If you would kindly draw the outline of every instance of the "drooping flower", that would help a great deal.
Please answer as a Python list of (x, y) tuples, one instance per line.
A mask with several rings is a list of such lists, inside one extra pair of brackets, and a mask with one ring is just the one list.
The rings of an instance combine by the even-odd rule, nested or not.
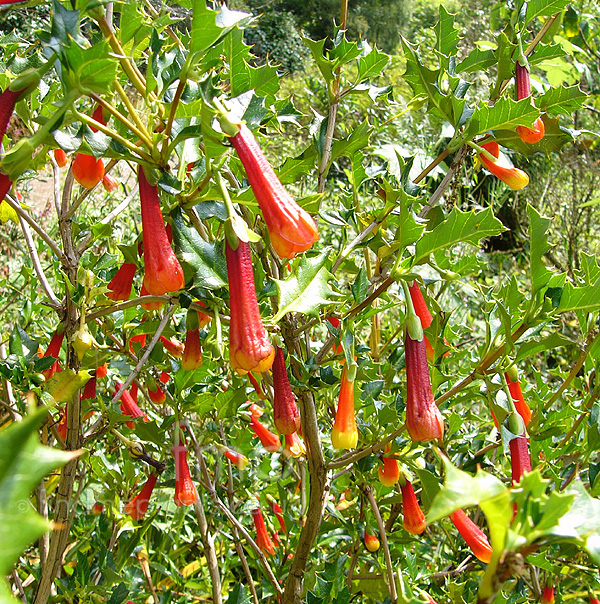
[[(252, 416), (251, 414), (250, 423), (251, 427), (254, 433), (259, 439), (265, 449), (270, 452), (277, 452), (281, 447), (281, 443), (278, 435), (270, 431), (259, 419), (260, 415), (255, 414), (251, 409)], [(258, 407), (255, 404), (254, 407)]]
[(137, 266), (133, 263), (124, 262), (121, 266), (111, 280), (107, 287), (110, 291), (106, 293), (106, 296), (113, 301), (124, 301), (129, 299), (130, 297), (133, 281)]
[(97, 516), (99, 516), (102, 512), (104, 507), (102, 503), (97, 501), (96, 501), (92, 507), (91, 510), (92, 515)]
[[(515, 65), (515, 74), (517, 94), (517, 99), (520, 100), (531, 96), (531, 88), (529, 67), (526, 62), (523, 66), (517, 61)], [(544, 137), (545, 131), (545, 126), (541, 117), (538, 117), (531, 128), (524, 126), (517, 126), (516, 131), (523, 142), (529, 144), (534, 144), (538, 142)]]
[(10, 179), (7, 174), (0, 173), (0, 201), (3, 202), (7, 194), (11, 188), (13, 183)]
[(107, 373), (107, 367), (106, 363), (105, 363), (96, 369), (95, 373), (86, 383), (81, 398), (82, 400), (91, 399), (95, 399), (96, 395), (97, 379), (101, 378), (106, 377)]
[(171, 340), (162, 335), (158, 338), (166, 350), (173, 356), (177, 358), (181, 357), (184, 351), (184, 344), (176, 340)]
[(296, 402), (295, 397), (292, 392), (286, 368), (282, 349), (277, 347), (272, 369), (273, 373), (273, 390), (274, 394), (273, 405), (273, 417), (275, 425), (279, 432), (283, 434), (291, 434), (299, 430), (301, 424), (299, 411)]
[(102, 181), (103, 188), (108, 192), (111, 192), (117, 189), (120, 183), (114, 178), (108, 174), (104, 174)]
[[(149, 418), (140, 408), (135, 401), (130, 393), (126, 389), (120, 397), (121, 403), (120, 407), (123, 414), (135, 418), (142, 417), (144, 422), (148, 422)], [(126, 424), (129, 428), (134, 429), (134, 423), (127, 420)], [(122, 386), (121, 382), (115, 381), (115, 386), (118, 391)]]
[(300, 438), (297, 432), (293, 432), (295, 433), (289, 435), (285, 434), (285, 446), (283, 452), (285, 457), (292, 457), (297, 458), (306, 456), (306, 450), (303, 442)]
[(229, 447), (221, 446), (219, 450), (224, 456), (240, 470), (244, 470), (250, 461), (242, 454), (232, 450)]
[(513, 365), (505, 374), (509, 390), (511, 394), (516, 410), (523, 420), (526, 427), (529, 423), (532, 415), (531, 410), (525, 401), (520, 384), (516, 367)]
[(132, 500), (127, 503), (125, 510), (125, 514), (130, 516), (134, 520), (139, 520), (144, 517), (147, 511), (152, 493), (157, 481), (157, 476), (153, 473), (151, 473), (140, 491)]
[(198, 329), (188, 330), (186, 333), (185, 345), (182, 357), (182, 368), (190, 371), (198, 368), (203, 364), (203, 359), (200, 338)]
[(161, 404), (165, 402), (166, 398), (166, 394), (160, 384), (160, 383), (152, 379), (148, 379), (146, 384), (147, 388), (147, 392), (150, 399), (154, 404)]
[[(143, 309), (149, 311), (153, 310), (157, 310), (161, 308), (163, 304), (160, 300), (155, 302), (146, 302), (139, 304)], [(143, 283), (140, 289), (140, 295), (141, 297), (145, 296), (149, 296), (150, 294)]]
[(494, 175), (505, 183), (513, 190), (519, 190), (525, 187), (529, 182), (529, 178), (527, 174), (521, 170), (513, 166), (509, 160), (503, 153), (500, 157), (499, 145), (494, 141), (480, 145), (489, 152), (497, 160), (493, 161), (483, 154), (479, 154), (479, 158), (484, 166)]
[(42, 373), (48, 382), (56, 372), (60, 371), (59, 354), (64, 338), (64, 328), (61, 323), (53, 335), (44, 355), (44, 357), (53, 357), (55, 361), (50, 368), (46, 369)]
[(68, 418), (67, 415), (67, 404), (62, 409), (60, 415), (60, 422), (56, 425), (56, 429), (57, 433), (63, 441), (66, 441), (67, 427)]
[(380, 542), (377, 536), (373, 533), (371, 528), (367, 526), (364, 533), (364, 541), (366, 549), (370, 552), (376, 552), (380, 546)]
[[(421, 322), (423, 329), (427, 329), (433, 323), (433, 318), (427, 306), (419, 285), (416, 279), (409, 287), (410, 294), (414, 309)], [(426, 348), (427, 357), (430, 361), (434, 361), (435, 351), (426, 335), (424, 336)], [(443, 355), (447, 356), (448, 352)]]
[(102, 179), (104, 175), (104, 164), (102, 158), (95, 158), (94, 156), (82, 153), (77, 153), (71, 167), (72, 172), (75, 179), (82, 187), (90, 189), (94, 188)]
[(543, 604), (554, 604), (555, 601), (554, 588), (553, 586), (545, 586), (542, 593), (541, 602)]
[(177, 506), (187, 505), (191, 505), (195, 503), (197, 499), (196, 489), (191, 478), (190, 472), (187, 460), (187, 451), (185, 444), (181, 443), (174, 447), (172, 451), (175, 461), (175, 490), (174, 501)]
[(282, 533), (286, 534), (287, 532), (284, 518), (282, 508), (274, 498), (274, 497), (268, 494), (267, 493), (266, 497), (272, 511), (276, 517), (279, 523)]
[(54, 160), (55, 158), (56, 164), (60, 167), (64, 167), (68, 164), (68, 159), (67, 155), (63, 149), (59, 148), (53, 150)]
[(277, 177), (252, 133), (245, 125), (241, 124), (237, 133), (230, 140), (244, 166), (249, 181), (266, 223), (273, 248), (281, 258), (292, 258), (297, 254), (308, 250), (318, 238), (318, 230), (315, 222), (311, 216), (297, 204), (285, 189)]
[(265, 554), (274, 555), (275, 553), (275, 549), (272, 541), (267, 531), (262, 513), (259, 506), (252, 511), (252, 515), (256, 532), (256, 542), (258, 546)]
[[(378, 467), (378, 474), (380, 482), (385, 486), (390, 487), (397, 483), (400, 477), (400, 470), (397, 459), (383, 456), (381, 458), (383, 465)], [(389, 452), (390, 448), (389, 443), (385, 448), (385, 453)]]
[(405, 352), (407, 380), (406, 427), (412, 440), (417, 442), (433, 440), (442, 438), (444, 433), (444, 423), (443, 418), (434, 400), (431, 384), (424, 335), (420, 341), (411, 338), (407, 329), (405, 336)]
[(422, 534), (426, 527), (426, 519), (417, 499), (411, 482), (404, 478), (401, 483), (403, 518), (403, 526), (407, 532), (416, 535)]
[(146, 334), (141, 333), (143, 334), (139, 334), (132, 336), (129, 340), (129, 348), (131, 352), (131, 353), (135, 354), (135, 350), (133, 344), (135, 343), (139, 344), (141, 350), (146, 344)]
[(138, 180), (140, 196), (143, 234), (143, 242), (145, 269), (144, 285), (149, 293), (153, 295), (161, 295), (180, 290), (184, 285), (184, 277), (183, 270), (170, 245), (164, 223), (160, 205), (157, 186), (149, 183), (141, 166), (138, 172)]
[(524, 434), (510, 440), (509, 445), (511, 457), (511, 476), (513, 484), (517, 484), (525, 472), (531, 472), (531, 461), (529, 449), (529, 440), (525, 432)]
[(226, 249), (230, 302), (229, 350), (230, 362), (234, 370), (241, 374), (266, 371), (271, 368), (275, 354), (275, 350), (270, 341), (261, 319), (255, 289), (250, 248), (248, 243), (239, 241), (238, 247), (234, 251), (227, 240)]
[(475, 556), (481, 561), (485, 563), (489, 563), (492, 553), (492, 549), (486, 536), (483, 532), (467, 515), (464, 511), (459, 509), (450, 514), (450, 518), (460, 534), (472, 551)]
[(0, 143), (6, 133), (10, 119), (14, 111), (15, 105), (22, 91), (23, 90), (15, 91), (9, 89), (11, 88), (6, 88), (0, 95)]
[(334, 448), (339, 449), (351, 449), (356, 447), (358, 440), (358, 431), (355, 416), (355, 397), (354, 386), (355, 382), (348, 379), (347, 366), (344, 364), (341, 380), (341, 385), (337, 410), (334, 424), (331, 435), (331, 441)]

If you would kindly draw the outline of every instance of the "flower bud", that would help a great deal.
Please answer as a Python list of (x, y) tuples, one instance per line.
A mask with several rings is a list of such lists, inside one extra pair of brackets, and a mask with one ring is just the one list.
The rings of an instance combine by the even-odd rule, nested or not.
[(345, 364), (342, 374), (340, 391), (338, 405), (334, 424), (331, 435), (331, 441), (334, 448), (339, 449), (351, 449), (357, 447), (358, 437), (358, 431), (355, 416), (355, 397), (354, 386), (355, 382), (348, 379), (347, 372), (347, 367)]

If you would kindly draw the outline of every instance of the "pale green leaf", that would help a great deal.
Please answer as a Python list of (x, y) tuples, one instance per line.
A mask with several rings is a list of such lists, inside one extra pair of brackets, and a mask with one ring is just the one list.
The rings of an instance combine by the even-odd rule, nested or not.
[(580, 90), (578, 86), (564, 87), (565, 86), (551, 87), (546, 93), (536, 99), (536, 103), (540, 110), (554, 116), (561, 114), (570, 114), (582, 107), (588, 96), (587, 94)]
[(439, 20), (435, 27), (436, 41), (436, 50), (441, 56), (446, 58), (445, 65), (448, 64), (447, 58), (452, 55), (456, 54), (459, 38), (458, 30), (455, 26), (454, 21), (454, 16), (448, 12), (442, 4), (439, 5)]
[(546, 16), (550, 16), (561, 11), (569, 4), (570, 0), (528, 0), (527, 5), (526, 22), (528, 23), (537, 17)]
[(529, 204), (527, 208), (530, 222), (529, 230), (530, 246), (530, 267), (532, 282), (532, 289), (534, 294), (547, 284), (549, 280), (552, 276), (552, 272), (547, 268), (543, 260), (543, 256), (552, 248), (547, 240), (547, 233), (553, 221), (549, 218), (543, 217)]

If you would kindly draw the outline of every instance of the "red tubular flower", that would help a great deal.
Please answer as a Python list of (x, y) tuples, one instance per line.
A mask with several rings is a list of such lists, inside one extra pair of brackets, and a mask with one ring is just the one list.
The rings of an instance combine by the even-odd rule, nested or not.
[(403, 526), (407, 532), (416, 535), (422, 534), (426, 527), (426, 521), (425, 516), (421, 509), (410, 481), (404, 479), (404, 484), (401, 484), (403, 515)]
[(492, 553), (492, 549), (487, 538), (483, 532), (466, 514), (463, 510), (458, 510), (449, 515), (451, 520), (475, 556), (481, 561), (485, 563), (489, 563)]
[(400, 475), (400, 470), (396, 458), (382, 457), (383, 466), (378, 466), (378, 474), (380, 482), (385, 486), (391, 487), (398, 482)]
[[(212, 317), (209, 315), (200, 311), (196, 311), (196, 312), (198, 319), (198, 329), (202, 329), (210, 322)], [(200, 301), (198, 301), (198, 304), (203, 307), (205, 307), (205, 305)]]
[(290, 435), (285, 435), (285, 446), (283, 452), (285, 457), (292, 457), (297, 458), (306, 456), (306, 450), (303, 442), (301, 441), (297, 432)]
[(266, 397), (259, 384), (257, 380), (250, 371), (247, 375), (248, 378), (255, 390), (258, 396), (261, 400), (266, 400)]
[(527, 174), (521, 170), (514, 167), (504, 155), (500, 159), (499, 148), (497, 142), (490, 142), (482, 145), (490, 154), (496, 158), (496, 161), (492, 161), (482, 154), (478, 156), (482, 163), (491, 173), (504, 182), (513, 190), (519, 190), (525, 187), (529, 182), (529, 178)]
[(371, 533), (369, 527), (366, 527), (364, 534), (364, 541), (366, 549), (370, 552), (376, 552), (380, 546), (380, 542), (378, 538), (375, 534)]
[(428, 308), (423, 296), (419, 284), (415, 280), (409, 287), (409, 289), (411, 298), (415, 312), (421, 321), (422, 327), (425, 329), (429, 327), (433, 321), (433, 318)]
[[(13, 91), (7, 88), (0, 95), (0, 143), (6, 133), (10, 119), (14, 111), (14, 108), (19, 96), (23, 91), (21, 90), (17, 91)], [(0, 4), (9, 2), (5, 0)]]
[(244, 455), (230, 449), (228, 447), (222, 446), (219, 450), (224, 456), (240, 470), (244, 470), (247, 465), (248, 465), (249, 461)]
[(532, 413), (524, 398), (518, 377), (516, 367), (512, 366), (505, 374), (509, 390), (513, 399), (516, 410), (523, 420), (526, 427), (530, 422)]
[(184, 349), (182, 357), (182, 367), (186, 370), (194, 370), (198, 368), (202, 365), (203, 361), (200, 338), (198, 329), (186, 331), (186, 337)]
[(139, 343), (141, 349), (145, 346), (146, 342), (146, 334), (139, 334), (132, 336), (129, 340), (129, 346), (131, 353), (135, 353), (134, 346), (133, 348), (133, 343), (135, 342)]
[(177, 506), (187, 505), (191, 505), (195, 503), (197, 499), (196, 490), (192, 481), (187, 460), (187, 451), (185, 445), (181, 443), (172, 449), (175, 460), (175, 490), (174, 501)]
[(555, 600), (554, 591), (554, 587), (552, 586), (548, 586), (544, 587), (541, 599), (541, 603), (544, 604), (554, 604)]
[(272, 369), (273, 373), (273, 385), (274, 397), (273, 406), (274, 410), (273, 417), (275, 425), (279, 432), (283, 434), (291, 434), (299, 430), (301, 424), (299, 412), (293, 393), (292, 393), (286, 368), (282, 349), (277, 347)]
[(339, 398), (335, 421), (331, 435), (331, 441), (334, 448), (339, 449), (350, 449), (356, 447), (358, 440), (358, 431), (355, 418), (354, 381), (349, 380), (347, 374), (347, 367), (344, 366), (342, 374)]
[[(129, 392), (126, 389), (120, 397), (121, 403), (120, 407), (123, 414), (135, 418), (142, 417), (144, 422), (148, 422), (149, 420), (147, 416), (139, 407)], [(121, 382), (115, 381), (115, 386), (118, 391), (122, 386)], [(133, 422), (126, 422), (128, 427), (134, 428)]]
[(74, 179), (83, 187), (90, 189), (95, 187), (102, 179), (104, 175), (104, 164), (101, 158), (97, 159), (89, 154), (77, 153), (71, 167)]
[(592, 595), (590, 595), (590, 604), (600, 604), (600, 600), (596, 598)]
[(54, 159), (59, 167), (64, 167), (68, 164), (68, 159), (67, 155), (63, 149), (58, 148), (53, 150)]
[(271, 495), (267, 494), (266, 497), (272, 511), (276, 517), (279, 523), (282, 532), (285, 534), (287, 533), (285, 522), (285, 520), (283, 516), (283, 512), (281, 506), (277, 502)]
[[(149, 397), (152, 402), (156, 404), (160, 404), (164, 403), (166, 399), (166, 395), (163, 389), (159, 383), (152, 380), (147, 383), (147, 392)], [(151, 387), (152, 383), (154, 384), (154, 387)]]
[[(142, 309), (150, 311), (153, 310), (157, 310), (161, 308), (163, 303), (160, 301), (155, 302), (151, 302), (141, 303), (140, 305)], [(150, 295), (143, 282), (140, 291), (140, 296), (146, 296)]]
[[(107, 125), (107, 120), (104, 116), (104, 109), (99, 103), (95, 108), (93, 112), (91, 117), (96, 121), (103, 125)], [(93, 132), (97, 132), (99, 130), (93, 126), (89, 126)]]
[(46, 357), (52, 357), (56, 360), (51, 367), (43, 371), (42, 372), (48, 382), (56, 372), (60, 371), (59, 356), (60, 351), (64, 338), (64, 331), (61, 324), (52, 337), (47, 349), (43, 356)]
[[(531, 96), (530, 74), (528, 65), (521, 65), (518, 61), (515, 66), (515, 74), (517, 94), (517, 99), (520, 100)], [(534, 144), (538, 142), (544, 137), (545, 131), (544, 123), (540, 117), (538, 117), (531, 128), (524, 126), (517, 126), (516, 131), (523, 142), (529, 144)]]
[(252, 511), (252, 515), (256, 532), (256, 542), (258, 546), (265, 554), (274, 555), (275, 553), (275, 549), (272, 541), (267, 531), (262, 513), (259, 506)]
[(106, 377), (107, 373), (107, 367), (106, 363), (103, 365), (98, 367), (95, 372), (95, 375), (86, 382), (81, 398), (83, 400), (96, 398), (96, 393), (97, 379), (101, 378)]
[(136, 265), (132, 263), (124, 262), (107, 286), (110, 291), (105, 295), (110, 299), (114, 301), (124, 301), (129, 299), (136, 270)]
[(273, 248), (281, 258), (292, 258), (297, 254), (308, 250), (318, 238), (318, 229), (310, 214), (301, 208), (283, 187), (261, 150), (253, 134), (245, 125), (241, 123), (238, 133), (231, 138), (231, 142), (244, 166), (247, 176), (266, 223)]
[(522, 435), (510, 440), (509, 445), (511, 456), (511, 475), (513, 484), (517, 484), (525, 472), (531, 472), (531, 462), (529, 448), (529, 440), (526, 435)]
[(0, 202), (3, 201), (7, 194), (11, 188), (13, 183), (7, 175), (0, 173)]
[(157, 481), (157, 476), (153, 473), (151, 473), (146, 482), (138, 494), (132, 500), (127, 503), (125, 510), (125, 514), (129, 515), (132, 519), (137, 521), (144, 517), (147, 511), (152, 493)]
[(150, 185), (141, 166), (138, 172), (138, 178), (141, 206), (145, 268), (144, 285), (149, 293), (153, 295), (159, 295), (180, 290), (184, 285), (184, 277), (183, 270), (172, 249), (168, 239), (159, 202), (158, 189), (156, 185)]
[(250, 248), (248, 243), (240, 241), (235, 251), (226, 241), (226, 252), (230, 301), (229, 355), (231, 364), (234, 370), (241, 374), (266, 371), (271, 368), (275, 354), (275, 350), (270, 341), (261, 319), (255, 289)]
[(259, 439), (265, 449), (270, 452), (277, 452), (281, 447), (281, 443), (278, 435), (272, 432), (265, 426), (261, 423), (257, 416), (253, 413), (250, 419), (250, 424), (254, 433)]
[(66, 440), (67, 426), (68, 417), (67, 416), (67, 405), (65, 405), (61, 412), (60, 420), (56, 427), (57, 433), (64, 442)]
[(103, 187), (107, 192), (111, 192), (117, 189), (120, 183), (114, 178), (108, 174), (105, 174), (102, 179), (102, 183)]
[(444, 423), (443, 418), (434, 400), (432, 391), (424, 335), (421, 341), (411, 339), (407, 329), (405, 339), (405, 352), (407, 380), (406, 426), (412, 441), (427, 441), (442, 438), (444, 433)]
[(95, 502), (91, 509), (91, 514), (97, 516), (101, 514), (103, 510), (104, 505), (100, 502)]
[(178, 341), (174, 341), (167, 338), (161, 335), (159, 338), (165, 349), (174, 357), (179, 358), (182, 356), (184, 349), (184, 344)]

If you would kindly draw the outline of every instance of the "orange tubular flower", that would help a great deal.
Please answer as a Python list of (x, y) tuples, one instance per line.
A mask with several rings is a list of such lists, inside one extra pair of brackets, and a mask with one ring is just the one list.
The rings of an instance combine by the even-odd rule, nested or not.
[(219, 450), (224, 456), (240, 470), (244, 470), (249, 463), (249, 460), (242, 454), (236, 452), (222, 445)]
[(300, 439), (297, 432), (292, 433), (294, 434), (289, 435), (285, 435), (285, 447), (283, 451), (284, 454), (287, 458), (291, 457), (297, 458), (306, 456), (306, 450), (304, 444)]
[(125, 514), (130, 516), (134, 520), (139, 520), (144, 517), (147, 511), (152, 493), (157, 481), (157, 476), (153, 473), (151, 473), (146, 482), (138, 494), (126, 505)]
[[(148, 422), (149, 420), (147, 416), (139, 407), (130, 393), (126, 389), (121, 396), (121, 403), (120, 407), (123, 414), (135, 418), (142, 417), (144, 422)], [(118, 391), (122, 386), (121, 382), (116, 381), (115, 386)], [(128, 427), (133, 428), (134, 427), (133, 422), (126, 422)]]
[(355, 416), (355, 404), (354, 381), (349, 380), (347, 374), (347, 367), (344, 366), (342, 374), (338, 406), (335, 421), (331, 435), (331, 441), (334, 448), (339, 449), (351, 449), (356, 447), (358, 440), (358, 431)]
[[(433, 318), (428, 308), (417, 281), (413, 281), (412, 285), (409, 286), (410, 295), (415, 311), (421, 322), (423, 329), (427, 328), (433, 323)], [(424, 336), (426, 347), (427, 358), (433, 363), (435, 352), (430, 342), (426, 336)], [(446, 352), (443, 356), (447, 356), (450, 353)], [(447, 344), (446, 340), (443, 341)]]
[(157, 185), (151, 185), (146, 178), (143, 168), (139, 166), (138, 177), (141, 207), (145, 269), (144, 285), (149, 293), (153, 295), (159, 295), (180, 290), (184, 285), (184, 277), (183, 270), (173, 251), (169, 242), (160, 206)]
[(480, 153), (479, 158), (484, 166), (494, 175), (505, 183), (513, 190), (519, 190), (525, 187), (529, 182), (529, 178), (526, 173), (512, 165), (506, 156), (502, 155), (500, 159), (499, 146), (495, 141), (480, 145), (495, 157), (497, 161), (492, 161), (484, 155)]
[[(518, 61), (515, 66), (515, 74), (517, 94), (517, 99), (520, 100), (531, 96), (530, 74), (528, 64), (521, 65)], [(523, 142), (529, 144), (534, 144), (538, 142), (544, 137), (545, 131), (544, 123), (540, 117), (538, 117), (531, 128), (524, 126), (517, 126), (516, 131)]]
[(524, 398), (520, 384), (516, 367), (513, 365), (505, 374), (509, 390), (513, 399), (516, 410), (522, 418), (526, 427), (530, 422), (532, 413)]
[(186, 336), (182, 359), (182, 368), (186, 370), (194, 370), (200, 367), (203, 361), (200, 338), (199, 331), (199, 313), (189, 308), (186, 319)]
[(407, 329), (405, 340), (405, 351), (407, 378), (406, 427), (412, 441), (427, 441), (442, 438), (444, 433), (444, 423), (443, 418), (434, 400), (432, 391), (424, 336), (420, 341), (412, 339)]
[(172, 449), (175, 460), (175, 490), (174, 501), (177, 506), (187, 505), (191, 505), (195, 503), (197, 499), (196, 490), (192, 481), (187, 460), (187, 451), (185, 445), (181, 443)]
[(59, 148), (53, 150), (54, 159), (59, 167), (64, 167), (68, 164), (68, 159), (67, 155), (63, 149)]
[(364, 540), (365, 546), (369, 552), (375, 552), (379, 549), (380, 545), (380, 541), (376, 535), (371, 533), (369, 527), (366, 527), (364, 534)]
[(250, 424), (254, 433), (259, 439), (265, 449), (270, 452), (277, 452), (281, 447), (281, 443), (278, 435), (272, 432), (265, 426), (261, 423), (257, 416), (253, 413), (250, 419)]
[(403, 515), (403, 526), (407, 532), (416, 535), (422, 534), (426, 527), (426, 521), (425, 516), (421, 509), (410, 481), (404, 479), (404, 484), (401, 484)]
[(81, 396), (81, 400), (92, 399), (96, 399), (96, 393), (97, 379), (100, 378), (106, 377), (107, 373), (107, 367), (106, 362), (105, 364), (97, 368), (93, 377), (89, 379), (85, 385), (84, 390)]
[(166, 395), (162, 387), (158, 382), (154, 382), (154, 388), (151, 388), (151, 384), (150, 381), (147, 385), (147, 389), (148, 395), (151, 401), (156, 404), (160, 404), (164, 403), (166, 399)]
[(256, 542), (258, 546), (265, 554), (274, 555), (275, 553), (275, 549), (272, 541), (267, 531), (262, 513), (259, 506), (252, 511), (252, 515), (255, 527), (257, 537), (256, 538)]
[(107, 286), (110, 291), (105, 295), (110, 299), (114, 301), (124, 301), (129, 299), (136, 270), (136, 264), (124, 262)]
[[(396, 458), (382, 457), (383, 466), (378, 466), (378, 474), (380, 482), (385, 486), (391, 487), (399, 481), (400, 475), (400, 470)], [(387, 444), (385, 452), (389, 452), (390, 447)]]
[(293, 393), (292, 393), (286, 368), (282, 349), (277, 347), (272, 369), (273, 373), (273, 383), (274, 397), (273, 406), (274, 410), (273, 417), (275, 425), (279, 432), (283, 434), (291, 434), (299, 430), (301, 424), (299, 412)]
[(492, 549), (487, 538), (483, 532), (466, 514), (463, 510), (458, 510), (449, 515), (451, 520), (475, 556), (481, 561), (485, 563), (489, 563), (492, 553)]
[(67, 426), (67, 420), (68, 422), (67, 413), (67, 405), (65, 405), (61, 412), (60, 420), (56, 427), (57, 433), (64, 442), (66, 440)]
[(226, 252), (230, 301), (229, 355), (231, 365), (236, 372), (243, 374), (250, 372), (263, 372), (271, 368), (275, 354), (275, 350), (270, 341), (261, 319), (255, 289), (250, 248), (248, 243), (240, 241), (235, 251), (226, 241)]
[(590, 595), (590, 604), (600, 604), (600, 600), (596, 598), (592, 595)]
[(166, 350), (173, 356), (177, 358), (181, 357), (184, 351), (184, 344), (178, 341), (174, 341), (167, 338), (161, 335), (159, 338), (160, 341)]
[[(141, 303), (140, 305), (142, 309), (150, 311), (153, 310), (157, 310), (161, 308), (163, 303), (160, 301), (155, 302), (149, 302)], [(150, 294), (143, 283), (140, 289), (140, 296), (146, 296), (150, 295)]]
[(118, 181), (108, 174), (105, 174), (102, 179), (102, 184), (104, 188), (107, 192), (111, 192), (117, 189), (119, 185)]
[(51, 367), (41, 372), (47, 381), (51, 379), (56, 372), (60, 371), (59, 356), (60, 351), (64, 338), (64, 332), (63, 327), (61, 324), (52, 337), (47, 349), (43, 356), (46, 357), (52, 357), (56, 360)]
[(96, 158), (90, 155), (81, 153), (77, 153), (71, 167), (74, 179), (83, 187), (89, 189), (93, 188), (101, 181), (104, 176), (104, 164), (102, 158)]
[(552, 586), (548, 586), (544, 587), (541, 599), (541, 603), (544, 604), (554, 604), (555, 600), (554, 591), (554, 587)]
[(279, 523), (282, 532), (285, 534), (287, 533), (285, 522), (285, 520), (283, 516), (283, 512), (281, 506), (277, 502), (271, 495), (267, 494), (266, 497), (272, 511), (276, 517)]
[(266, 223), (273, 248), (281, 258), (292, 258), (297, 254), (308, 250), (318, 238), (318, 229), (312, 217), (298, 205), (285, 189), (275, 174), (272, 168), (262, 152), (253, 134), (245, 125), (241, 123), (238, 133), (231, 137), (231, 142), (244, 166), (247, 176)]

